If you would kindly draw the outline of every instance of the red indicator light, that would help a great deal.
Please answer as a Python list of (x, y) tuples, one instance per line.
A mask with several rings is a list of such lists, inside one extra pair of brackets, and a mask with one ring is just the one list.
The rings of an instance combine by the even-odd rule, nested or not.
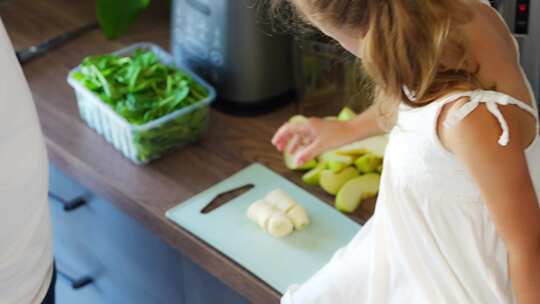
[(523, 13), (527, 11), (527, 5), (525, 4), (520, 4), (519, 7), (519, 11)]

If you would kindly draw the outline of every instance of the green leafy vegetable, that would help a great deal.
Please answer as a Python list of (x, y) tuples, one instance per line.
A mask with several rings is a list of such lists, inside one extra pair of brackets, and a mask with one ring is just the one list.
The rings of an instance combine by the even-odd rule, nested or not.
[(207, 123), (208, 105), (194, 105), (208, 97), (209, 93), (204, 87), (195, 81), (187, 74), (175, 68), (161, 64), (154, 52), (136, 49), (131, 57), (123, 57), (112, 55), (91, 56), (84, 59), (79, 70), (71, 76), (100, 97), (100, 99), (131, 124), (136, 125), (142, 125), (189, 106), (194, 108), (187, 113), (174, 117), (153, 128), (133, 129), (133, 143), (137, 151), (139, 162), (146, 162), (160, 156), (172, 147), (181, 145), (195, 140)]
[(121, 57), (114, 55), (107, 55), (93, 56), (85, 58), (80, 66), (80, 70), (72, 76), (79, 81), (86, 87), (97, 94), (119, 114), (132, 124), (143, 124), (195, 103), (208, 96), (208, 92), (190, 77), (177, 69), (160, 63), (156, 55), (152, 52), (138, 49), (134, 53), (132, 57)]

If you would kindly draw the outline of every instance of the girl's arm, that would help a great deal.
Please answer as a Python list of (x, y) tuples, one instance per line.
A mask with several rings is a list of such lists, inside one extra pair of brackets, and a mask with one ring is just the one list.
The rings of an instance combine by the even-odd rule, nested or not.
[[(377, 104), (370, 105), (370, 107), (353, 119), (347, 122), (349, 129), (353, 130), (354, 137), (350, 141), (360, 140), (369, 137), (383, 134), (388, 133), (395, 122), (395, 111), (391, 117), (386, 117), (386, 114), (382, 114)], [(397, 107), (397, 104), (392, 106)]]
[(523, 148), (527, 143), (522, 143), (520, 137), (520, 124), (521, 110), (514, 106), (499, 106), (509, 126), (510, 132), (510, 143), (506, 146), (501, 146), (497, 143), (501, 130), (498, 122), (487, 109), (485, 105), (481, 105), (457, 126), (440, 132), (442, 142), (461, 160), (465, 163), (479, 187), (485, 202), (495, 223), (499, 234), (505, 242), (509, 255), (509, 268), (511, 281), (519, 303), (524, 304), (540, 303), (540, 209), (529, 171)]

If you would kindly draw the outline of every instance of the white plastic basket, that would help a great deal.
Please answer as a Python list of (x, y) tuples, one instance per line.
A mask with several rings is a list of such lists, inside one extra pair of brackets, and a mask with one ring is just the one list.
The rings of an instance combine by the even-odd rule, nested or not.
[[(149, 43), (138, 43), (112, 53), (121, 56), (129, 56), (137, 49), (152, 50), (156, 55), (162, 64), (174, 66), (191, 77), (208, 91), (208, 97), (200, 102), (171, 113), (142, 125), (135, 125), (131, 124), (115, 112), (96, 95), (71, 76), (80, 69), (78, 67), (70, 71), (67, 81), (74, 89), (81, 118), (85, 121), (88, 126), (95, 130), (126, 157), (137, 164), (145, 164), (161, 156), (173, 147), (178, 147), (186, 144), (195, 141), (208, 124), (209, 106), (216, 98), (215, 89), (205, 81), (184, 66), (175, 65), (172, 56), (156, 45)], [(167, 137), (162, 136), (164, 130), (169, 133)], [(156, 130), (160, 130), (156, 135)]]

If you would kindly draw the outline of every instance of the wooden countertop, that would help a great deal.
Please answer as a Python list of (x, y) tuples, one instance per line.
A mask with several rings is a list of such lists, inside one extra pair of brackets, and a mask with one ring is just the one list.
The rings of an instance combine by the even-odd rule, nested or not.
[[(260, 162), (330, 203), (331, 199), (318, 188), (302, 185), (299, 173), (289, 171), (284, 167), (281, 155), (270, 145), (270, 138), (280, 124), (296, 112), (293, 104), (263, 116), (253, 117), (235, 117), (212, 110), (209, 128), (199, 142), (168, 154), (163, 158), (143, 167), (136, 166), (126, 159), (94, 131), (86, 127), (79, 117), (73, 90), (66, 84), (66, 77), (69, 70), (79, 64), (85, 55), (109, 52), (139, 41), (155, 42), (168, 50), (169, 40), (169, 10), (162, 5), (163, 1), (155, 1), (150, 10), (144, 13), (129, 33), (114, 41), (107, 41), (99, 31), (91, 32), (25, 65), (24, 70), (35, 100), (46, 141), (50, 160), (62, 170), (91, 190), (108, 199), (116, 206), (148, 228), (186, 256), (254, 303), (277, 303), (280, 297), (279, 293), (230, 259), (215, 250), (186, 231), (174, 225), (164, 217), (165, 211), (232, 174), (253, 162)], [(94, 21), (94, 0), (75, 1), (67, 0), (11, 0), (0, 3), (0, 14), (16, 49), (31, 46), (61, 33)], [(361, 223), (368, 219), (373, 209), (373, 204), (367, 204), (353, 218)]]

